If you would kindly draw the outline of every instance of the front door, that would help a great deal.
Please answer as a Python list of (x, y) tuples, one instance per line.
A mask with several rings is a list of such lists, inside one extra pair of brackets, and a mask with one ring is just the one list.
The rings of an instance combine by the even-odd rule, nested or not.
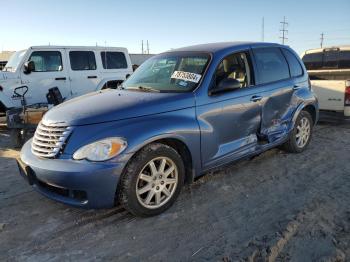
[(23, 86), (28, 86), (28, 91), (25, 97), (28, 105), (36, 103), (47, 103), (46, 95), (49, 89), (57, 86), (61, 93), (63, 98), (70, 97), (70, 86), (68, 78), (65, 53), (64, 54), (64, 50), (56, 49), (51, 49), (47, 50), (33, 50), (29, 57), (27, 61), (33, 61), (35, 65), (35, 70), (26, 75), (22, 70), (21, 78), (21, 82)]
[(215, 90), (219, 86), (220, 82), (226, 79), (234, 79), (240, 81), (240, 88), (233, 90), (220, 93), (212, 92), (205, 104), (197, 104), (197, 117), (201, 131), (201, 143), (202, 165), (204, 169), (211, 168), (233, 160), (255, 151), (257, 144), (257, 134), (259, 130), (261, 119), (261, 109), (260, 102), (261, 98), (260, 91), (254, 87), (254, 80), (250, 53), (247, 51), (232, 54), (224, 58), (219, 64), (213, 77), (211, 90)]

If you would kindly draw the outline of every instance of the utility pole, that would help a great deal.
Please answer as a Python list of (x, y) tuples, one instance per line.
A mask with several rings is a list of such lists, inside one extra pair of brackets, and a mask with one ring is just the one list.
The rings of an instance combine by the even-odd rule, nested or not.
[(282, 39), (282, 43), (283, 45), (285, 44), (285, 40), (288, 40), (287, 36), (286, 38), (288, 31), (287, 29), (286, 29), (288, 25), (288, 22), (287, 24), (286, 19), (284, 15), (283, 22), (280, 22), (282, 26), (282, 29), (280, 31), (282, 32), (282, 36), (280, 38)]
[(143, 39), (142, 42), (142, 54), (144, 54), (144, 48)]
[(324, 37), (324, 33), (322, 31), (321, 35), (321, 39), (320, 37), (321, 42), (320, 43), (321, 48), (323, 48)]
[(149, 41), (147, 39), (147, 54), (149, 54)]
[(262, 19), (262, 42), (264, 42), (264, 16)]

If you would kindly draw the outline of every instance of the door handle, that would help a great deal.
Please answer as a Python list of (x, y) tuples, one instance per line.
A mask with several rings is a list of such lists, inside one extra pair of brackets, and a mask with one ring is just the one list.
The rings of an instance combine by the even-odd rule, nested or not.
[(97, 76), (89, 76), (86, 78), (90, 79), (97, 78)]
[(255, 95), (251, 97), (250, 101), (254, 102), (258, 102), (258, 101), (262, 100), (262, 96), (257, 96)]
[(66, 77), (57, 77), (59, 78), (55, 78), (55, 80), (66, 80)]
[(297, 90), (301, 89), (301, 86), (297, 85), (294, 85), (293, 88), (293, 90)]

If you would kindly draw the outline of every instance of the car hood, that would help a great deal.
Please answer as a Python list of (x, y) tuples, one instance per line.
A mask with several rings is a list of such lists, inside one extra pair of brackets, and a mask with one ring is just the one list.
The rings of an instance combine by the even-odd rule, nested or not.
[(65, 123), (69, 125), (85, 125), (119, 120), (144, 116), (172, 111), (195, 106), (194, 93), (162, 93), (106, 89), (108, 90), (93, 92), (83, 96), (69, 100), (51, 109), (44, 115), (43, 120), (46, 124)]

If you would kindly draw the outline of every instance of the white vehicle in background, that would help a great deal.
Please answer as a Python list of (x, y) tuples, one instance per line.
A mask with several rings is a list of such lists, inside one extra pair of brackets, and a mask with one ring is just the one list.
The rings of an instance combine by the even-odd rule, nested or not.
[(65, 100), (104, 88), (115, 88), (129, 76), (133, 72), (130, 57), (126, 48), (108, 47), (79, 47), (57, 46), (37, 46), (14, 53), (2, 71), (0, 71), (0, 113), (4, 113), (7, 109), (21, 107), (21, 101), (18, 95), (14, 94), (14, 89), (21, 86), (28, 86), (28, 91), (25, 97), (27, 105), (41, 103), (47, 103), (47, 99), (46, 95), (51, 88), (57, 87)]
[(319, 106), (320, 110), (328, 111), (329, 113), (344, 117), (350, 117), (350, 46), (340, 46), (342, 47), (337, 47), (314, 49), (306, 51), (302, 56), (302, 59), (307, 69), (311, 81), (312, 87), (319, 100)]

